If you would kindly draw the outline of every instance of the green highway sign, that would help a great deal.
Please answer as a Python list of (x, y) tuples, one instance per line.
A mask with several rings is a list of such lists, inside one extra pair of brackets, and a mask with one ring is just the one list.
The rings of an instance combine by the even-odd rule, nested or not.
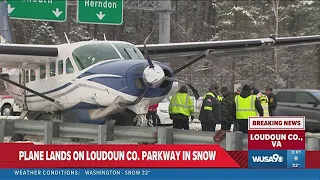
[(123, 23), (123, 0), (77, 0), (78, 7), (77, 8), (77, 18), (80, 23), (99, 24), (120, 25)]
[(67, 15), (67, 0), (6, 0), (7, 4), (8, 13), (11, 19), (17, 19), (34, 20), (45, 21), (62, 22), (66, 21)]

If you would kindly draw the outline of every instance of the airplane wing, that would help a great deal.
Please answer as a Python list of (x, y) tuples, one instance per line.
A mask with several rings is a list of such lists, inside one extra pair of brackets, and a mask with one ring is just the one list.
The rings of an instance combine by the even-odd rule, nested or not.
[(58, 50), (57, 46), (52, 45), (38, 45), (16, 44), (0, 44), (0, 67), (3, 68), (19, 68), (34, 69), (55, 59), (58, 55)]
[[(147, 44), (146, 48), (150, 56), (153, 60), (157, 60), (173, 58), (186, 57), (194, 57), (209, 49), (213, 53), (209, 53), (215, 57), (228, 56), (233, 55), (237, 55), (246, 53), (259, 52), (263, 52), (279, 46), (291, 46), (304, 45), (315, 44), (320, 43), (320, 35), (313, 36), (284, 37), (275, 39), (271, 38), (254, 39), (238, 40), (217, 41), (199, 42), (175, 43), (161, 44)], [(136, 45), (136, 47), (144, 53), (144, 45)]]

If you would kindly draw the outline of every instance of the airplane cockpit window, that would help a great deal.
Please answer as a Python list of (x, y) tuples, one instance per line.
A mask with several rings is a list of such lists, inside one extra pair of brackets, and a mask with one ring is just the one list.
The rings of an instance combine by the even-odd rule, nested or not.
[(30, 70), (30, 81), (34, 81), (36, 77), (35, 74), (35, 70)]
[(63, 60), (59, 60), (58, 63), (58, 72), (59, 76), (61, 74), (63, 74)]
[(66, 63), (66, 74), (69, 74), (74, 72), (74, 68), (69, 58), (67, 58)]
[(74, 50), (72, 54), (76, 64), (78, 66), (79, 70), (82, 70), (88, 67), (101, 61), (115, 59), (120, 59), (120, 58), (116, 50), (108, 43), (98, 43), (94, 44), (91, 44), (82, 46)]
[(27, 84), (29, 81), (29, 70), (25, 70), (26, 76), (25, 75), (26, 81)]
[(51, 62), (49, 68), (50, 77), (57, 75), (56, 74), (56, 67), (55, 62)]
[(134, 46), (130, 44), (116, 43), (112, 44), (116, 47), (123, 57), (123, 58), (128, 59), (144, 59), (144, 57), (142, 53), (141, 53), (139, 49)]
[(46, 65), (41, 65), (40, 68), (40, 79), (42, 79), (46, 78)]

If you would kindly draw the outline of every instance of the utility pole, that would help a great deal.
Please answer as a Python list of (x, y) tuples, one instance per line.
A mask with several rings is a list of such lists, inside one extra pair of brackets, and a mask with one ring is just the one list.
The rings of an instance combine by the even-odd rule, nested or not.
[(164, 0), (160, 2), (159, 7), (160, 12), (159, 13), (159, 43), (170, 43), (170, 23), (171, 5), (171, 0)]
[(159, 14), (159, 43), (170, 43), (170, 15), (174, 10), (175, 9), (171, 7), (171, 0), (125, 0), (124, 3), (124, 8), (127, 9), (141, 10), (148, 11), (158, 12)]
[(7, 6), (5, 1), (0, 1), (0, 35), (9, 42), (12, 43), (13, 43), (14, 40), (12, 35), (10, 22), (9, 19), (7, 10)]

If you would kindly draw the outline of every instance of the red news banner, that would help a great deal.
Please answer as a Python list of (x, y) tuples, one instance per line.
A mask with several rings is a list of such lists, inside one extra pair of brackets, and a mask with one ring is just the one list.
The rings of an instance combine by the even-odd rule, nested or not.
[(65, 168), (70, 167), (77, 168), (84, 167), (93, 168), (97, 167), (116, 168), (135, 167), (139, 168), (156, 167), (225, 167), (230, 167), (239, 168), (240, 166), (227, 152), (218, 145), (132, 145), (48, 145), (35, 145), (31, 143), (0, 143), (0, 149), (4, 149), (6, 153), (0, 153), (0, 168)]
[(275, 150), (275, 149), (282, 150), (294, 149), (297, 150), (299, 149), (304, 150), (306, 141), (305, 136), (305, 117), (278, 117), (272, 116), (274, 117), (250, 117), (248, 123), (248, 149), (252, 150), (256, 150), (260, 149), (266, 150), (270, 149)]

